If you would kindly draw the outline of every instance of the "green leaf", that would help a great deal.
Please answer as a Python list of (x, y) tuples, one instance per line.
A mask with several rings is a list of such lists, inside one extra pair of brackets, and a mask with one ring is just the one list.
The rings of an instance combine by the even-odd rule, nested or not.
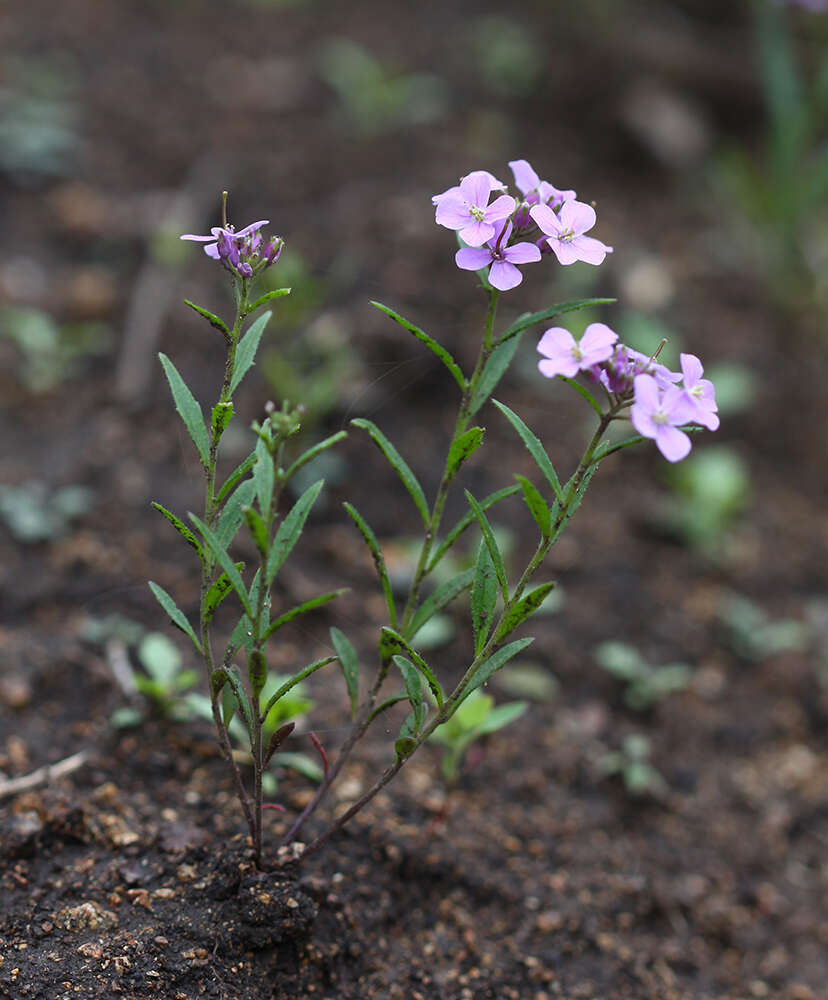
[(498, 589), (496, 572), (485, 540), (480, 540), (471, 594), (471, 608), (475, 655), (477, 656), (487, 640), (497, 601)]
[(508, 601), (508, 587), (504, 563), (492, 529), (482, 509), (470, 491), (466, 490), (465, 496), (480, 526), (483, 537), (491, 557), (504, 602)]
[(358, 679), (358, 660), (354, 648), (343, 632), (334, 626), (330, 631), (331, 640), (340, 663), (351, 705), (352, 718), (356, 718), (359, 702)]
[(253, 610), (245, 587), (238, 570), (216, 534), (195, 514), (189, 514), (190, 518), (196, 526), (227, 576), (230, 583), (237, 595), (247, 616), (252, 621), (254, 617)]
[(244, 509), (244, 519), (252, 539), (257, 549), (263, 556), (267, 555), (268, 549), (269, 537), (267, 527), (260, 514), (252, 507), (248, 507)]
[(560, 482), (554, 467), (541, 442), (518, 415), (507, 406), (494, 399), (493, 404), (503, 413), (518, 433), (527, 449), (553, 491), (557, 500), (563, 503), (563, 495)]
[(223, 661), (226, 665), (243, 645), (249, 653), (252, 648), (252, 623), (246, 614), (242, 614), (234, 629), (224, 653)]
[(547, 582), (537, 587), (515, 604), (504, 617), (496, 633), (496, 641), (500, 642), (509, 634), (532, 615), (541, 605), (557, 584), (553, 582)]
[[(225, 573), (222, 573), (216, 581), (211, 586), (206, 596), (205, 603), (205, 621), (209, 623), (212, 619), (218, 607), (227, 595), (233, 589), (231, 584)], [(237, 569), (241, 571), (244, 567), (243, 561), (236, 563)]]
[(471, 427), (452, 442), (449, 452), (446, 468), (446, 485), (452, 481), (462, 465), (477, 449), (481, 445), (484, 434), (484, 429), (480, 427)]
[(407, 735), (401, 737), (396, 740), (394, 746), (395, 752), (398, 758), (404, 759), (410, 755), (417, 747), (417, 741), (412, 737)]
[(203, 465), (207, 467), (209, 463), (210, 445), (201, 407), (169, 358), (164, 353), (159, 353), (159, 357), (170, 387), (176, 409), (193, 441), (197, 449)]
[(200, 559), (203, 559), (203, 549), (195, 534), (175, 515), (160, 504), (152, 501), (151, 506), (161, 513), (176, 529), (182, 536), (196, 551)]
[(597, 464), (609, 455), (637, 444), (641, 443), (647, 439), (640, 435), (635, 435), (622, 441), (612, 444), (605, 442), (595, 451), (593, 458), (593, 464)]
[(322, 452), (336, 444), (347, 437), (347, 432), (343, 431), (339, 431), (306, 451), (291, 464), (284, 475), (284, 481), (288, 480), (300, 469)]
[(488, 735), (504, 728), (523, 715), (527, 707), (527, 701), (518, 701), (505, 704), (492, 709), (476, 729), (476, 736)]
[(298, 540), (311, 509), (325, 481), (320, 479), (309, 487), (300, 497), (283, 520), (277, 532), (268, 556), (266, 568), (266, 585), (270, 586)]
[(192, 627), (186, 617), (176, 604), (170, 595), (160, 586), (150, 580), (148, 584), (155, 597), (174, 625), (189, 637), (198, 651), (202, 654), (202, 647)]
[(466, 380), (459, 366), (450, 353), (431, 337), (419, 328), (412, 324), (388, 307), (376, 301), (371, 301), (371, 305), (377, 308), (388, 316), (417, 338), (422, 343), (443, 363), (456, 382), (462, 393), (466, 391)]
[(392, 659), (402, 674), (407, 696), (413, 711), (413, 732), (409, 735), (416, 736), (420, 729), (427, 713), (427, 708), (424, 703), (420, 675), (413, 663), (401, 655), (395, 655)]
[(473, 692), (484, 684), (510, 660), (516, 656), (531, 644), (535, 640), (531, 638), (525, 638), (519, 640), (515, 640), (496, 652), (479, 666), (467, 683), (458, 700), (458, 705)]
[(247, 314), (250, 314), (260, 307), (268, 302), (291, 293), (291, 288), (281, 288), (267, 292), (252, 303), (247, 309)]
[(374, 442), (380, 449), (388, 461), (395, 470), (411, 496), (421, 516), (424, 526), (428, 528), (430, 521), (430, 515), (424, 493), (417, 479), (407, 464), (394, 446), (373, 422), (362, 418), (358, 418), (351, 421), (352, 425), (367, 431)]
[(437, 588), (420, 606), (412, 619), (408, 632), (408, 638), (413, 639), (417, 632), (434, 616), (471, 585), (474, 577), (474, 569), (468, 569), (459, 574)]
[(253, 467), (256, 461), (256, 453), (254, 451), (238, 465), (228, 477), (216, 497), (216, 500), (219, 504), (226, 497), (237, 484)]
[[(470, 511), (465, 514), (451, 530), (432, 556), (426, 572), (430, 573), (460, 537), (476, 520), (474, 512)], [(484, 498), (479, 504), (480, 508), (485, 511), (502, 500), (514, 495), (520, 491), (520, 487), (516, 485), (501, 489)]]
[(433, 673), (421, 655), (417, 653), (403, 636), (391, 628), (384, 626), (381, 630), (381, 636), (386, 642), (390, 641), (398, 643), (408, 654), (414, 664), (424, 677), (439, 707), (442, 707), (444, 698), (442, 690)]
[(309, 676), (326, 665), (338, 659), (338, 656), (328, 656), (313, 662), (291, 677), (283, 684), (279, 688), (269, 699), (265, 706), (261, 711), (261, 718), (265, 720), (276, 703), (294, 687), (300, 683)]
[(342, 588), (332, 592), (328, 592), (306, 601), (282, 614), (268, 627), (263, 636), (265, 640), (296, 617), (321, 607), (347, 592), (349, 588)]
[(549, 508), (540, 493), (531, 481), (520, 475), (515, 475), (521, 486), (526, 504), (536, 523), (544, 540), (549, 538), (551, 530), (551, 516)]
[(392, 626), (396, 627), (397, 621), (397, 616), (393, 592), (382, 552), (377, 539), (373, 531), (361, 515), (352, 504), (347, 502), (342, 505), (361, 533), (370, 551), (379, 577), (389, 614), (389, 618)]
[(225, 730), (228, 730), (237, 710), (238, 703), (232, 687), (229, 683), (224, 688), (222, 692), (222, 702), (221, 707), (222, 719)]
[[(234, 666), (226, 668), (228, 681), (236, 700), (237, 704), (241, 709), (244, 716), (249, 737), (252, 745), (253, 741), (253, 716), (249, 700), (242, 684), (239, 672)], [(229, 725), (229, 720), (225, 722), (226, 729)]]
[(255, 490), (255, 482), (250, 479), (241, 483), (226, 503), (219, 516), (215, 530), (218, 541), (222, 547), (227, 548), (235, 537), (244, 518), (244, 511), (253, 501)]
[(585, 398), (599, 417), (603, 417), (603, 413), (600, 405), (588, 390), (573, 379), (565, 376), (560, 376), (564, 382), (570, 386), (584, 398)]
[(556, 305), (541, 311), (520, 316), (497, 340), (498, 345), (502, 344), (518, 335), (533, 325), (546, 321), (568, 312), (614, 303), (616, 300), (612, 298), (589, 298)]
[(226, 337), (230, 337), (230, 331), (226, 324), (217, 316), (208, 310), (195, 304), (192, 301), (184, 299), (184, 303), (210, 322), (210, 324), (222, 332)]
[(470, 403), (469, 410), (470, 415), (474, 415), (488, 400), (501, 378), (508, 368), (518, 348), (522, 334), (518, 333), (510, 340), (495, 347), (484, 368)]
[(263, 314), (252, 324), (247, 332), (239, 342), (236, 352), (235, 361), (229, 393), (232, 396), (245, 375), (253, 364), (263, 332), (272, 314), (269, 310)]
[(275, 480), (274, 462), (264, 439), (258, 438), (256, 446), (256, 462), (253, 468), (253, 477), (260, 510), (263, 516), (269, 517), (272, 503)]
[(234, 411), (234, 407), (232, 401), (220, 402), (215, 405), (212, 411), (211, 418), (211, 425), (213, 440), (219, 439), (233, 417)]

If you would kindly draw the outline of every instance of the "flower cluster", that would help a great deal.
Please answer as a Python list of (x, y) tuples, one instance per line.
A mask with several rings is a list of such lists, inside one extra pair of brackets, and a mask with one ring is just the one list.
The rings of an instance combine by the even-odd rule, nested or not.
[(613, 248), (586, 234), (596, 223), (596, 214), (591, 205), (576, 201), (576, 191), (559, 189), (539, 177), (527, 160), (516, 160), (509, 163), (520, 198), (508, 195), (507, 186), (487, 171), (474, 171), (463, 178), (459, 185), (433, 197), (437, 223), (455, 231), (466, 245), (454, 256), (457, 266), (465, 270), (479, 270), (488, 267), (488, 281), (496, 290), (505, 291), (520, 285), (523, 276), (517, 265), (540, 261), (543, 254), (554, 254), (561, 265), (568, 265), (580, 260), (597, 266)]
[(680, 427), (690, 424), (696, 424), (715, 431), (719, 425), (714, 385), (703, 377), (703, 367), (696, 355), (680, 354), (681, 372), (673, 372), (655, 360), (619, 342), (617, 334), (603, 323), (589, 324), (579, 342), (566, 329), (557, 327), (546, 330), (537, 347), (542, 356), (538, 368), (545, 377), (573, 377), (581, 371), (603, 387), (613, 404), (619, 411), (628, 407), (630, 420), (638, 433), (654, 441), (664, 457), (673, 462), (683, 459), (691, 449), (690, 438)]
[(269, 224), (269, 220), (262, 220), (252, 224), (237, 233), (232, 225), (211, 228), (211, 235), (203, 236), (188, 234), (182, 235), (180, 239), (205, 243), (204, 252), (213, 259), (221, 261), (224, 267), (234, 275), (248, 279), (276, 262), (282, 251), (285, 242), (279, 237), (273, 237), (265, 242), (261, 232), (262, 227)]

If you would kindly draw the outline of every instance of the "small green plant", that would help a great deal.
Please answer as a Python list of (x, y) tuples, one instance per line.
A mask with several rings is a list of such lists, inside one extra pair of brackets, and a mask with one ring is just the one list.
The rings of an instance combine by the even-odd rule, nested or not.
[(720, 618), (725, 627), (729, 644), (737, 654), (745, 660), (760, 662), (772, 656), (791, 651), (798, 651), (806, 648), (811, 638), (811, 628), (805, 623), (792, 619), (782, 619), (772, 620), (760, 606), (742, 595), (731, 594), (723, 601)]
[(509, 725), (525, 712), (527, 705), (525, 701), (507, 703), (496, 707), (493, 698), (477, 689), (461, 705), (449, 721), (435, 730), (430, 739), (443, 746), (442, 765), (442, 774), (447, 787), (452, 788), (457, 784), (464, 759), (468, 750), (476, 741)]
[(630, 734), (624, 738), (621, 749), (604, 755), (599, 761), (599, 769), (606, 776), (620, 776), (628, 793), (635, 797), (650, 795), (654, 797), (662, 797), (668, 790), (667, 782), (650, 761), (651, 753), (651, 740), (642, 734)]
[(661, 666), (653, 666), (646, 661), (635, 648), (623, 642), (613, 640), (605, 642), (598, 646), (594, 653), (598, 665), (625, 683), (624, 700), (629, 707), (638, 710), (646, 710), (673, 694), (687, 688), (693, 676), (693, 668), (683, 663), (671, 663)]
[(19, 486), (0, 485), (0, 517), (14, 538), (25, 544), (58, 540), (68, 533), (73, 522), (90, 512), (94, 503), (94, 490), (81, 485), (67, 485), (51, 491), (45, 483), (39, 480), (31, 480)]

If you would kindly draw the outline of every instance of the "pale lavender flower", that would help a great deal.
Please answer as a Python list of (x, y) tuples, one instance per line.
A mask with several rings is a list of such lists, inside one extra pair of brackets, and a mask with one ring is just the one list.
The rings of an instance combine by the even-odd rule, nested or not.
[(558, 215), (548, 205), (540, 204), (532, 206), (529, 211), (532, 218), (548, 238), (546, 242), (562, 265), (569, 265), (579, 260), (595, 265), (602, 263), (607, 253), (613, 252), (613, 248), (594, 238), (583, 235), (595, 225), (596, 219), (595, 211), (590, 205), (576, 201), (567, 201), (562, 206)]
[(274, 237), (264, 244), (260, 228), (268, 224), (268, 220), (261, 220), (246, 227), (237, 233), (232, 226), (212, 228), (210, 236), (201, 236), (189, 234), (182, 235), (180, 239), (206, 243), (203, 250), (212, 259), (221, 261), (224, 267), (240, 277), (251, 278), (256, 271), (272, 265), (279, 257), (285, 242), (279, 237)]
[(566, 328), (555, 327), (546, 330), (538, 344), (537, 350), (545, 356), (538, 364), (539, 369), (543, 375), (550, 378), (560, 375), (567, 377), (574, 377), (578, 371), (585, 371), (606, 360), (611, 356), (614, 344), (617, 340), (617, 334), (603, 323), (593, 323), (588, 326), (579, 343)]
[(461, 238), (469, 247), (479, 247), (495, 236), (496, 232), (495, 224), (509, 218), (517, 205), (512, 197), (503, 194), (488, 205), (492, 190), (499, 183), (488, 171), (475, 171), (463, 178), (459, 186), (436, 197), (436, 223), (457, 231)]
[(475, 248), (469, 247), (458, 250), (455, 256), (456, 265), (461, 269), (476, 271), (489, 265), (488, 280), (493, 287), (501, 291), (511, 290), (522, 282), (523, 276), (516, 265), (539, 261), (541, 257), (541, 253), (535, 244), (528, 242), (517, 243), (512, 246), (507, 245), (512, 232), (512, 222), (507, 222), (493, 238), (487, 241), (486, 247)]
[[(448, 197), (456, 197), (461, 196), (461, 190), (459, 185), (456, 185), (443, 192), (432, 196), (432, 204), (437, 205)], [(478, 171), (477, 173), (483, 174), (489, 181), (491, 186), (491, 190), (499, 190), (505, 193), (507, 186), (488, 171)]]
[(713, 384), (710, 380), (702, 378), (703, 368), (699, 359), (695, 355), (681, 353), (680, 358), (683, 380), (684, 394), (694, 408), (693, 421), (713, 431), (719, 427), (720, 421), (717, 412), (718, 408), (715, 399), (715, 389)]
[(222, 255), (221, 250), (223, 246), (225, 250), (224, 259), (229, 259), (232, 253), (230, 244), (238, 251), (239, 243), (249, 237), (252, 242), (252, 234), (259, 234), (259, 242), (261, 238), (259, 231), (262, 227), (269, 224), (269, 220), (261, 220), (236, 233), (231, 225), (226, 228), (218, 227), (212, 227), (210, 236), (203, 236), (187, 234), (181, 236), (180, 239), (207, 243), (204, 249), (205, 253), (213, 259), (218, 260)]
[(696, 410), (680, 386), (672, 385), (664, 391), (660, 389), (656, 379), (649, 375), (643, 374), (635, 377), (634, 384), (635, 401), (630, 410), (630, 419), (637, 432), (643, 436), (654, 440), (662, 454), (670, 463), (684, 459), (691, 449), (691, 438), (678, 427), (694, 420)]
[(542, 180), (527, 160), (515, 160), (508, 163), (512, 171), (516, 185), (521, 192), (527, 205), (546, 204), (557, 210), (564, 202), (575, 200), (577, 193), (573, 190), (562, 190), (558, 189), (548, 182)]
[(606, 390), (620, 396), (629, 395), (633, 390), (635, 376), (646, 374), (654, 377), (660, 389), (665, 389), (682, 378), (681, 374), (672, 372), (664, 365), (655, 361), (649, 356), (619, 343), (606, 361), (592, 367), (591, 374)]

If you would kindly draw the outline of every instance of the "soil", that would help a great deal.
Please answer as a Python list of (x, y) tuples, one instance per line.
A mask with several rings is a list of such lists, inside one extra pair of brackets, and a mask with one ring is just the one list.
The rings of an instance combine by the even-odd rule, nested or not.
[[(827, 354), (815, 312), (782, 310), (730, 229), (713, 184), (717, 148), (736, 141), (758, 149), (763, 117), (745, 11), (712, 3), (524, 4), (510, 18), (537, 47), (543, 70), (522, 94), (506, 68), (487, 76), (473, 42), (502, 10), (495, 4), (314, 3), (30, 1), (0, 20), (6, 88), (21, 93), (56, 72), (77, 139), (52, 170), (8, 166), (0, 197), (7, 233), (0, 284), (7, 305), (45, 310), (59, 322), (105, 322), (112, 338), (38, 392), (22, 377), (23, 352), (0, 339), (0, 396), (4, 404), (0, 483), (88, 486), (95, 504), (52, 539), (25, 542), (0, 524), (0, 786), (82, 752), (77, 768), (0, 800), (0, 996), (41, 1000), (75, 997), (378, 1000), (819, 999), (828, 996), (828, 820), (824, 611), (828, 597), (824, 392)], [(275, 847), (314, 787), (293, 771), (282, 774), (265, 844), (270, 870), (256, 871), (230, 778), (206, 723), (168, 719), (147, 705), (139, 728), (112, 726), (126, 699), (113, 667), (119, 650), (89, 642), (86, 621), (117, 614), (171, 634), (144, 581), (158, 580), (186, 610), (198, 603), (194, 568), (149, 503), (198, 510), (199, 476), (153, 358), (162, 347), (202, 399), (212, 399), (221, 378), (221, 339), (180, 302), (185, 297), (227, 313), (221, 276), (200, 253), (158, 254), (157, 228), (196, 232), (217, 223), (212, 192), (231, 183), (234, 219), (267, 217), (305, 264), (306, 299), (268, 336), (313, 369), (303, 344), (345, 343), (348, 353), (308, 431), (309, 443), (366, 415), (383, 427), (432, 492), (455, 403), (452, 383), (416, 342), (366, 303), (379, 297), (439, 338), (467, 366), (485, 309), (469, 277), (452, 267), (453, 236), (433, 225), (429, 196), (478, 166), (504, 174), (506, 160), (525, 156), (556, 183), (599, 203), (598, 236), (616, 248), (603, 268), (537, 269), (504, 305), (504, 323), (517, 312), (585, 294), (615, 295), (671, 327), (704, 360), (747, 364), (758, 382), (756, 403), (695, 446), (728, 443), (750, 469), (752, 501), (710, 553), (687, 546), (657, 527), (668, 492), (654, 447), (608, 459), (548, 567), (566, 597), (561, 612), (534, 619), (531, 662), (559, 686), (471, 754), (457, 788), (445, 793), (437, 748), (425, 748), (327, 848), (299, 867)], [(273, 659), (282, 671), (329, 653), (328, 628), (338, 624), (368, 659), (383, 612), (370, 561), (340, 504), (352, 498), (403, 568), (406, 555), (390, 539), (417, 531), (416, 515), (377, 450), (353, 430), (280, 587), (285, 608), (336, 585), (350, 594), (288, 630)], [(438, 74), (448, 98), (438, 120), (360, 125), (325, 81), (335, 37), (349, 38), (399, 72)], [(534, 375), (534, 330), (498, 394), (538, 431), (560, 470), (571, 468), (587, 428), (583, 401)], [(622, 686), (594, 664), (593, 649), (608, 638), (629, 641), (654, 663), (682, 660), (696, 667), (690, 686), (640, 713), (625, 705)], [(732, 593), (751, 599), (769, 618), (812, 623), (800, 647), (740, 654), (721, 618)], [(484, 411), (489, 459), (473, 460), (464, 483), (479, 497), (534, 469), (494, 408)], [(328, 804), (302, 834), (312, 836), (387, 765), (396, 717), (363, 740)], [(632, 733), (647, 735), (664, 788), (638, 797), (602, 771), (601, 759)], [(317, 674), (309, 684), (315, 729), (332, 756), (348, 729), (339, 677)], [(505, 502), (498, 517), (514, 538), (513, 568), (534, 549), (532, 527), (519, 501)], [(242, 428), (274, 392), (264, 359), (239, 396)], [(432, 657), (448, 679), (469, 650), (461, 608), (452, 640)], [(642, 94), (686, 124), (684, 146), (640, 112)], [(313, 753), (304, 720), (290, 749)], [(489, 688), (499, 702), (511, 698), (506, 680)]]

